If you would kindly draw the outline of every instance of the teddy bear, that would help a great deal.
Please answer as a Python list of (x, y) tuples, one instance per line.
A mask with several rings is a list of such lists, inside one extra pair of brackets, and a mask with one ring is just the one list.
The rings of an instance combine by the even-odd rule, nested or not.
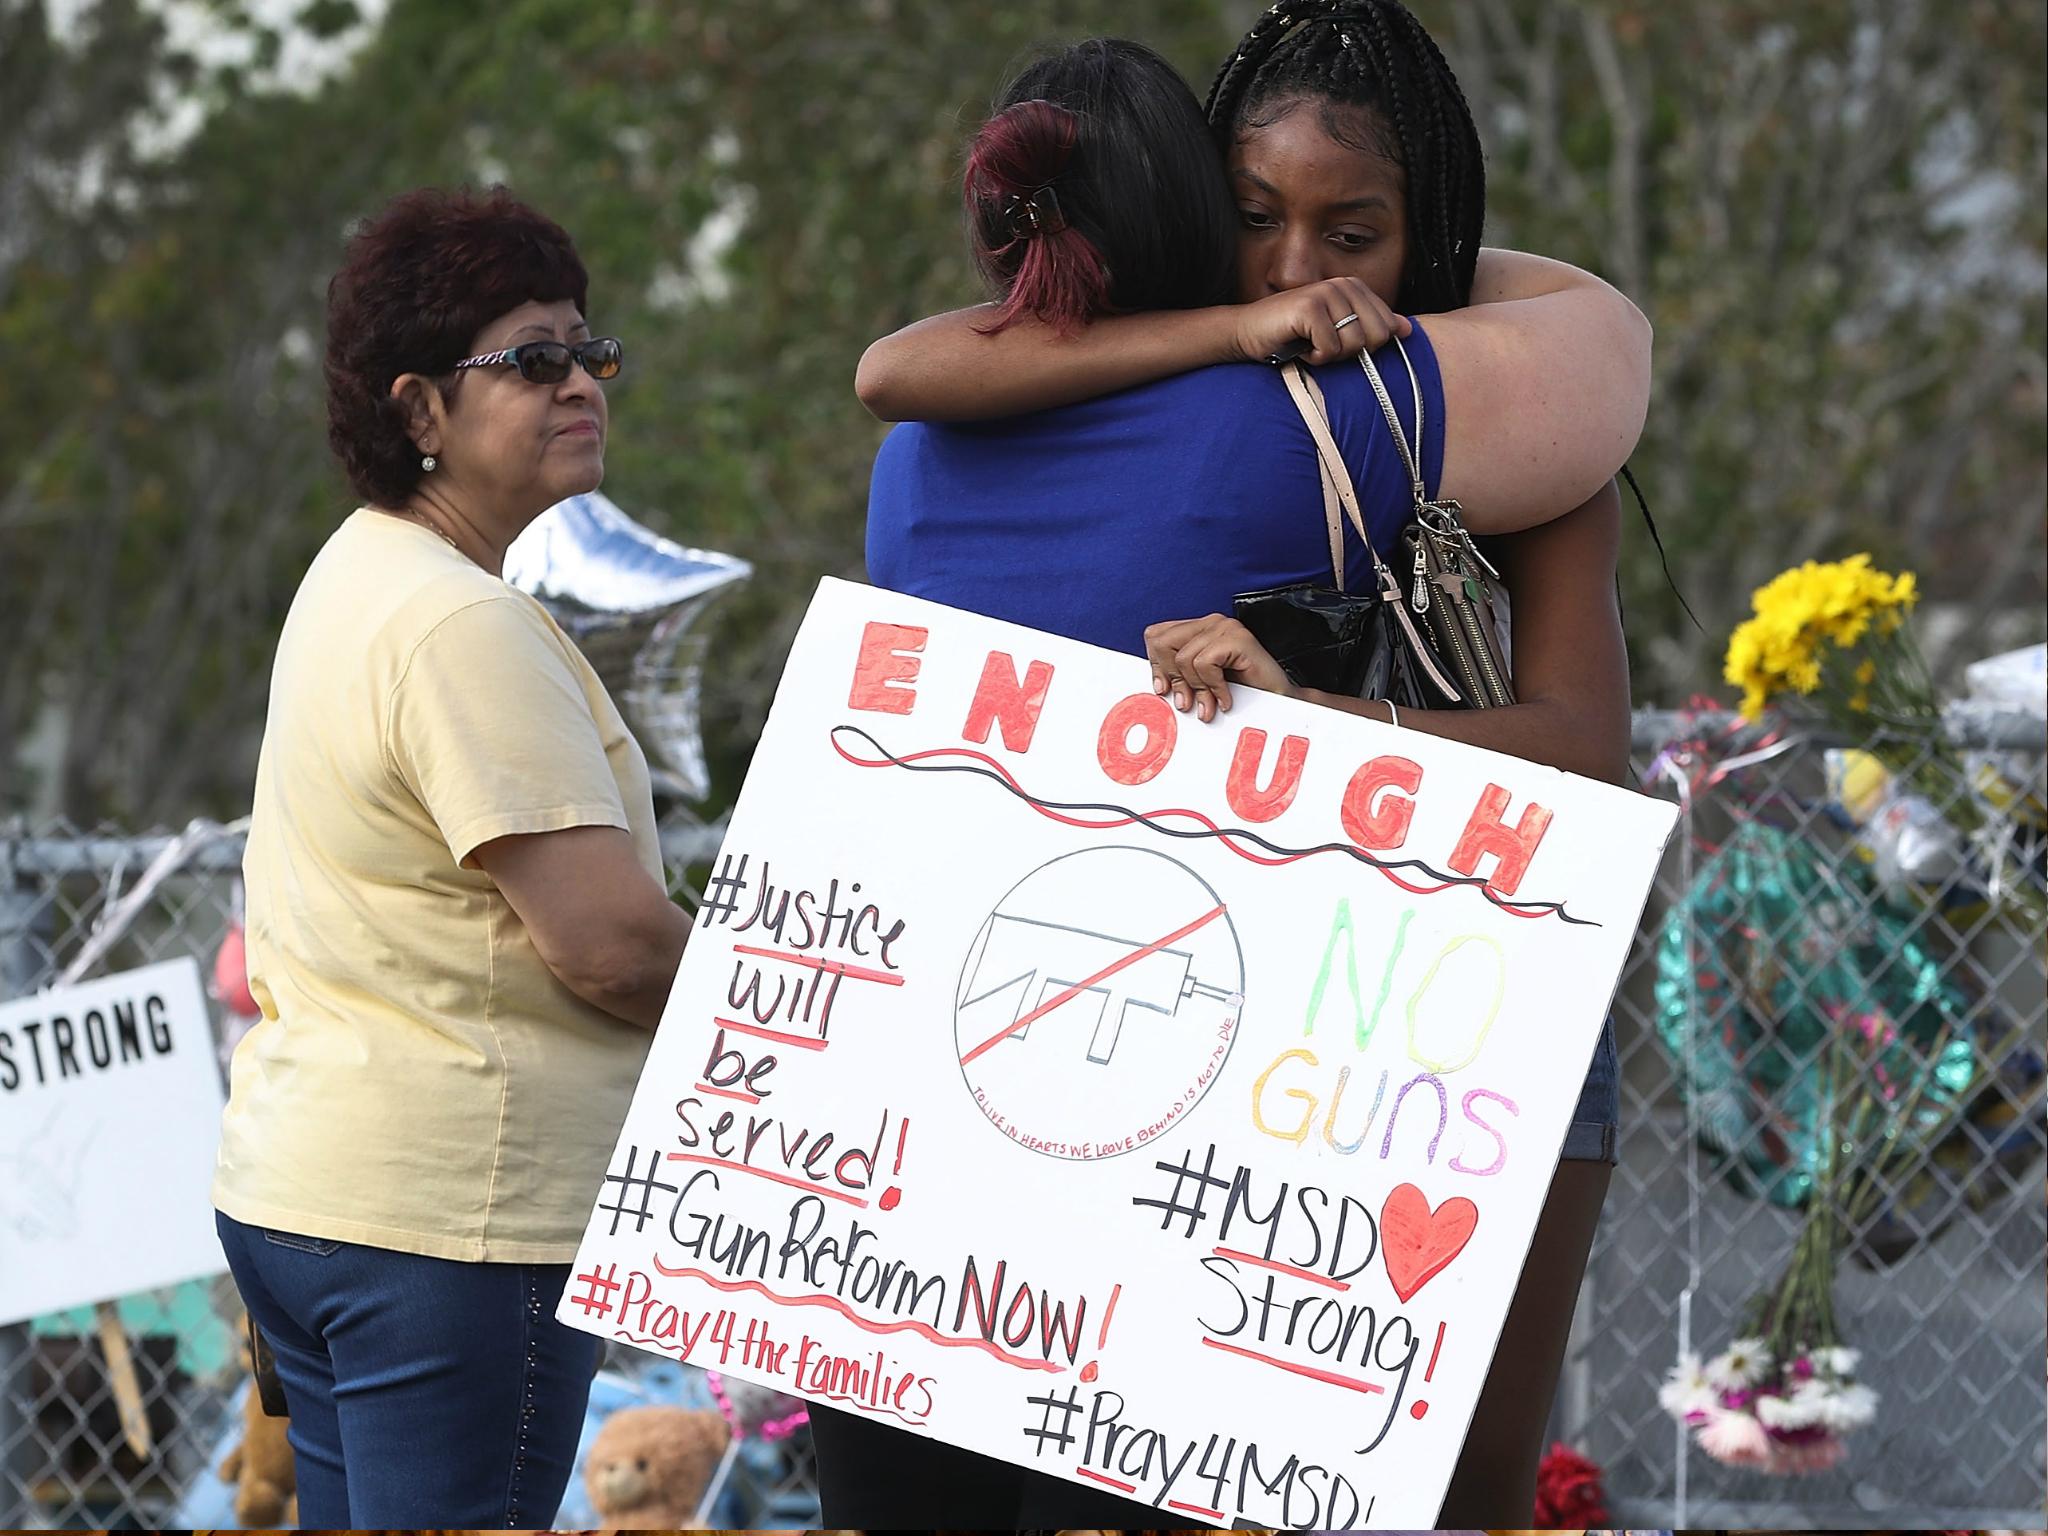
[(694, 1524), (698, 1507), (730, 1440), (730, 1428), (719, 1411), (655, 1405), (619, 1409), (606, 1419), (586, 1453), (584, 1474), (587, 1490), (606, 1536), (623, 1530), (688, 1528)]
[[(267, 1415), (255, 1382), (251, 1379), (243, 1404), (244, 1433), (242, 1441), (227, 1454), (218, 1468), (221, 1479), (237, 1485), (234, 1506), (239, 1526), (244, 1529), (273, 1529), (297, 1524), (295, 1458), (287, 1439), (289, 1419)], [(246, 1369), (249, 1365), (250, 1355), (245, 1332), (241, 1355)]]

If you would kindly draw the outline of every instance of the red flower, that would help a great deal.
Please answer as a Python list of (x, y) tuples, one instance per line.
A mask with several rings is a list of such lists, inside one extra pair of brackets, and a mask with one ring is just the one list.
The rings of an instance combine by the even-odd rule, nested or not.
[(1605, 1505), (1601, 1469), (1587, 1458), (1562, 1443), (1556, 1443), (1543, 1458), (1538, 1470), (1534, 1524), (1538, 1528), (1586, 1529), (1606, 1526), (1609, 1518)]

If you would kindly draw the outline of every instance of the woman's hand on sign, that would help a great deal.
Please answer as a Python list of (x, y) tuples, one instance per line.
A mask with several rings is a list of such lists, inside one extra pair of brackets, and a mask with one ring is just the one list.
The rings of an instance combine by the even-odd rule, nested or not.
[[(1361, 279), (1338, 276), (1270, 296), (1238, 308), (1235, 353), (1244, 361), (1267, 362), (1287, 354), (1315, 366), (1340, 361), (1383, 346), (1395, 336), (1407, 337), (1413, 328), (1407, 318), (1393, 311)], [(1296, 343), (1306, 343), (1305, 351), (1293, 351)]]
[(1192, 708), (1205, 723), (1231, 707), (1231, 683), (1298, 698), (1300, 691), (1280, 665), (1240, 621), (1219, 613), (1200, 618), (1156, 623), (1144, 630), (1144, 644), (1152, 667), (1154, 691), (1184, 713)]

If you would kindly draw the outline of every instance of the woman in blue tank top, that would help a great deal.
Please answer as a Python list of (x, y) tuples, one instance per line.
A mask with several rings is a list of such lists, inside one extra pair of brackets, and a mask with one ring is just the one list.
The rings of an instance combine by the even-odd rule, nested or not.
[[(878, 455), (870, 501), (869, 573), (878, 584), (1140, 655), (1152, 626), (1162, 688), (1178, 677), (1158, 622), (1228, 612), (1236, 591), (1329, 577), (1329, 555), (1313, 446), (1275, 370), (1242, 366), (1298, 337), (1324, 366), (1401, 335), (1432, 430), (1422, 438), (1427, 490), (1462, 500), (1474, 531), (1497, 534), (1515, 601), (1516, 706), (1479, 712), (1402, 711), (1400, 724), (1615, 781), (1626, 771), (1628, 697), (1614, 582), (1620, 505), (1610, 480), (1636, 439), (1647, 403), (1648, 325), (1613, 289), (1559, 264), (1478, 248), (1483, 192), (1476, 132), (1440, 53), (1395, 0), (1304, 0), (1269, 11), (1219, 75), (1210, 115), (1229, 162), (1226, 181), (1187, 89), (1157, 57), (1131, 44), (1095, 42), (1051, 56), (1022, 75), (977, 140), (969, 165), (970, 228), (1001, 303), (922, 322), (870, 348), (857, 387), (877, 415), (952, 423), (899, 426)], [(1602, 1040), (1440, 1520), (1526, 1524), (1545, 1419), (1614, 1153), (1617, 1100), (1612, 1030)], [(832, 1525), (1139, 1525), (1137, 1506), (825, 1410), (816, 1432), (827, 1516)], [(1409, 513), (1409, 486), (1360, 369), (1319, 367), (1337, 440), (1383, 550)], [(1197, 670), (1179, 696), (1209, 718), (1227, 699), (1227, 676)], [(1382, 371), (1412, 442), (1417, 399), (1392, 354)], [(1256, 686), (1273, 679), (1241, 644), (1231, 674)], [(1347, 542), (1350, 576), (1363, 578), (1366, 552)]]

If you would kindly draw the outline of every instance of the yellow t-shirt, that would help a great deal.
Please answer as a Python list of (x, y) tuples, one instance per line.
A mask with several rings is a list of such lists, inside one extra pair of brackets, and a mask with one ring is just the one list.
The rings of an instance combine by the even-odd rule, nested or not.
[(364, 508), (339, 527), (312, 564), (291, 606), (278, 646), (245, 858), (249, 981), (263, 1015), (235, 1052), (215, 1185), (216, 1206), (245, 1223), (455, 1260), (548, 1263), (572, 1259), (651, 1037), (577, 998), (548, 971), (518, 916), (469, 854), (492, 838), (596, 824), (627, 829), (653, 877), (663, 875), (645, 759), (593, 669), (538, 602), (465, 559), (428, 528)]

